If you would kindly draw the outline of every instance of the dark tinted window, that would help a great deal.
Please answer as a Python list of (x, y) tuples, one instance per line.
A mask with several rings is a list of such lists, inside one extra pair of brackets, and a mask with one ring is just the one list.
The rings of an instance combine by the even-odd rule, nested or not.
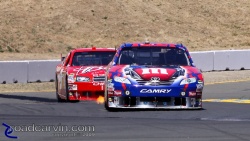
[(177, 48), (171, 48), (153, 47), (140, 47), (136, 48), (124, 48), (121, 52), (118, 62), (118, 64), (125, 64), (144, 65), (190, 65), (186, 54), (185, 51), (182, 50)]
[(83, 66), (100, 65), (108, 65), (111, 61), (112, 60), (115, 53), (116, 52), (76, 52), (73, 57), (72, 66)]

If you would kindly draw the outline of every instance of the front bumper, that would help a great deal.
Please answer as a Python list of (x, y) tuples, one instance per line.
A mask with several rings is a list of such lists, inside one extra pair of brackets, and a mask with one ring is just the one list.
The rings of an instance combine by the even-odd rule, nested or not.
[(201, 87), (197, 88), (197, 84), (194, 84), (190, 85), (191, 84), (184, 86), (185, 85), (179, 86), (181, 85), (171, 86), (142, 86), (134, 85), (127, 86), (124, 90), (124, 87), (116, 86), (115, 85), (112, 92), (112, 89), (108, 89), (107, 93), (108, 97), (108, 107), (113, 108), (117, 108), (150, 109), (201, 109), (202, 107), (202, 91)]
[(104, 91), (104, 82), (76, 82), (74, 83), (69, 83), (68, 86), (69, 91), (79, 91), (77, 92), (84, 91)]
[(69, 100), (96, 100), (99, 96), (103, 96), (104, 94), (104, 82), (77, 82), (73, 83), (69, 83), (68, 85), (69, 95)]
[(117, 108), (140, 109), (202, 109), (202, 101), (201, 97), (194, 98), (189, 97), (179, 98), (173, 98), (175, 97), (168, 98), (171, 100), (161, 99), (163, 98), (148, 99), (146, 100), (144, 96), (144, 98), (138, 97), (110, 97), (108, 100), (108, 107), (111, 108)]

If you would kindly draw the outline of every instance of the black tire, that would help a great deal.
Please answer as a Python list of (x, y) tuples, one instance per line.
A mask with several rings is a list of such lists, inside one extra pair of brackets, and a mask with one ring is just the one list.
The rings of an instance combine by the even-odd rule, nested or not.
[(69, 102), (70, 102), (69, 97), (68, 84), (68, 80), (67, 82), (68, 79), (66, 75), (65, 82), (65, 86), (66, 100), (64, 101)]
[(105, 79), (105, 83), (104, 96), (104, 105), (105, 109), (109, 111), (110, 108), (108, 106), (108, 98), (107, 94), (108, 96), (107, 87), (108, 81), (107, 80), (107, 76)]
[(56, 74), (56, 79), (55, 83), (56, 89), (56, 95), (57, 101), (61, 103), (61, 102), (65, 102), (65, 100), (60, 98), (59, 94), (58, 93), (58, 81), (57, 76)]
[(108, 98), (105, 93), (104, 100), (104, 105), (105, 109), (109, 111), (110, 109), (108, 106)]
[[(104, 107), (105, 107), (105, 109), (110, 112), (113, 112), (117, 110), (115, 108), (111, 108), (108, 106), (108, 92), (107, 92), (107, 86), (105, 86), (105, 93), (104, 93)], [(106, 81), (107, 82), (107, 81)], [(107, 84), (107, 83), (106, 84)]]

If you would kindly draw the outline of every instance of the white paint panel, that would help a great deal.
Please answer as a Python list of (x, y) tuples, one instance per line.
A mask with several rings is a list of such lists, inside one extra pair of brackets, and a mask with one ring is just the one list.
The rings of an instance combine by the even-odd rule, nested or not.
[(203, 71), (210, 71), (214, 70), (213, 65), (214, 67), (214, 52), (208, 51), (206, 52), (190, 52), (190, 54), (196, 67)]
[(36, 61), (31, 61), (29, 62), (28, 71), (28, 82), (46, 81), (55, 80), (55, 76), (56, 66), (57, 65), (61, 62), (58, 60), (39, 60)]
[(250, 69), (250, 62), (248, 61), (250, 57), (250, 50), (228, 50), (224, 51), (215, 51), (214, 60), (214, 70), (239, 70), (243, 68), (246, 69)]
[(250, 50), (246, 50), (246, 51), (241, 50), (239, 51), (230, 51), (229, 60), (228, 65), (229, 63), (229, 69), (232, 70), (239, 70), (243, 68), (246, 69), (250, 69)]

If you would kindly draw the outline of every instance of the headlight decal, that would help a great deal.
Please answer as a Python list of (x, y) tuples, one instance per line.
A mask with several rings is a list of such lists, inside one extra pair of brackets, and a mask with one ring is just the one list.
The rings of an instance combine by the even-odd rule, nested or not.
[(77, 76), (76, 79), (77, 82), (86, 82), (90, 81), (90, 78), (89, 77), (85, 77)]
[(180, 84), (181, 85), (189, 84), (194, 83), (196, 83), (196, 78), (194, 77), (190, 78), (187, 78), (182, 80)]
[(130, 84), (132, 83), (126, 78), (122, 77), (114, 76), (114, 81), (121, 83)]
[(75, 82), (74, 75), (75, 74), (72, 75), (71, 73), (70, 76), (69, 74), (67, 78), (69, 83), (74, 83)]

